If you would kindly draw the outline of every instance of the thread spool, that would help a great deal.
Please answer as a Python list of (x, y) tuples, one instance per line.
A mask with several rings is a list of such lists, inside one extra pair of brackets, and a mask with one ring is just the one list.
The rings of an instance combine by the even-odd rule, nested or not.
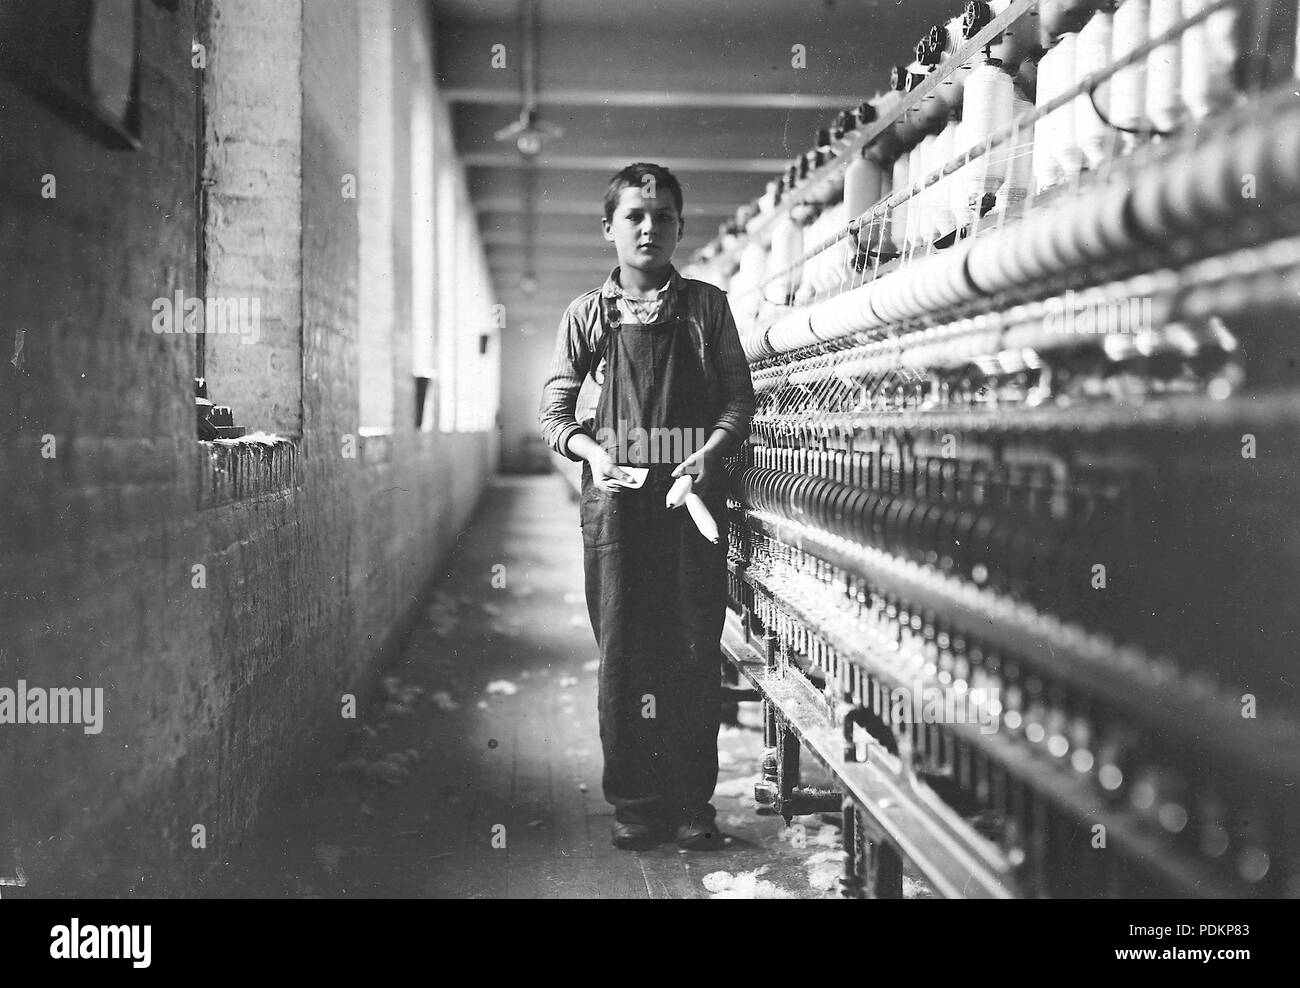
[[(1051, 141), (1051, 152), (1064, 181), (1078, 177), (1083, 168), (1085, 159), (1076, 137), (1076, 109), (1079, 102), (1077, 98), (1068, 102), (1052, 114)], [(1074, 85), (1079, 77), (1077, 69), (1078, 34), (1066, 33), (1060, 36), (1053, 51), (1056, 56), (1053, 66), (1055, 74), (1056, 95), (1061, 94)]]
[[(945, 22), (942, 28), (942, 64), (946, 65), (966, 42), (978, 32), (978, 25), (968, 32), (968, 23), (963, 13)], [(948, 105), (950, 112), (960, 108), (964, 99), (964, 88), (970, 74), (978, 63), (974, 60), (970, 60), (956, 67), (939, 87), (937, 96)]]
[[(874, 251), (878, 246), (882, 251), (893, 253), (897, 249), (891, 236), (892, 230), (891, 224), (882, 216), (870, 230), (865, 229), (860, 232), (860, 242)], [(888, 159), (873, 151), (868, 156), (874, 158), (881, 169), (883, 178), (880, 199), (882, 200), (892, 195), (894, 191), (893, 174), (893, 165), (885, 163)]]
[(1039, 16), (1039, 34), (1038, 43), (1045, 50), (1052, 48), (1054, 39), (1066, 30), (1065, 0), (1039, 0), (1038, 6)]
[[(925, 214), (926, 190), (922, 189), (910, 198), (906, 214), (905, 246), (910, 250), (914, 250), (919, 243), (920, 225)], [(928, 135), (910, 152), (908, 169), (909, 181), (909, 188), (915, 190), (925, 174), (925, 165), (927, 153), (934, 140), (934, 135)]]
[(848, 219), (855, 219), (876, 204), (882, 196), (887, 177), (887, 173), (879, 160), (865, 151), (852, 161), (847, 168), (844, 175), (844, 204)]
[[(964, 165), (946, 178), (947, 208), (955, 220), (955, 227), (959, 230), (968, 222), (972, 213), (968, 201), (969, 197), (967, 188), (969, 176), (985, 162), (981, 159)], [(952, 159), (956, 159), (964, 155), (972, 145), (967, 135), (969, 131), (964, 118), (956, 124), (954, 137)]]
[[(1035, 127), (1033, 149), (1033, 167), (1035, 191), (1041, 192), (1060, 182), (1064, 176), (1052, 151), (1057, 114), (1053, 113), (1039, 119)], [(1056, 65), (1057, 49), (1046, 51), (1038, 63), (1036, 106), (1042, 107), (1055, 97), (1059, 81)]]
[(869, 282), (854, 289), (837, 295), (812, 309), (808, 315), (808, 326), (815, 339), (821, 341), (833, 340), (850, 334), (879, 327), (882, 321), (875, 310), (874, 302), (876, 283)]
[[(931, 242), (951, 234), (957, 227), (957, 220), (951, 205), (951, 189), (955, 174), (942, 177), (932, 186), (930, 202), (932, 214), (930, 229)], [(936, 139), (931, 149), (931, 156), (928, 174), (947, 166), (954, 158), (959, 122), (953, 118)]]
[[(1181, 38), (1152, 49), (1147, 58), (1146, 116), (1157, 130), (1170, 131), (1177, 127), (1183, 116), (1181, 97)], [(1154, 38), (1172, 28), (1181, 19), (1181, 0), (1150, 0), (1149, 38)]]
[[(819, 255), (818, 295), (835, 292), (846, 267), (842, 253), (848, 242), (842, 238), (835, 241), (834, 245)], [(823, 214), (824, 226), (819, 242), (829, 239), (842, 231), (846, 224), (846, 209), (841, 201)]]
[[(868, 152), (850, 162), (844, 176), (844, 219), (846, 223), (856, 220), (875, 205), (886, 193), (890, 175), (878, 158)], [(875, 249), (880, 235), (877, 227), (864, 227), (858, 238), (858, 243), (865, 249)], [(852, 249), (846, 241), (844, 246), (851, 252), (846, 261), (852, 262)]]
[(765, 275), (767, 282), (764, 293), (768, 301), (778, 305), (787, 305), (797, 292), (801, 279), (801, 267), (797, 265), (803, 251), (803, 230), (788, 213), (777, 218), (773, 225), (770, 250)]
[(716, 523), (704, 502), (698, 495), (692, 492), (685, 495), (685, 505), (701, 535), (714, 544), (719, 544), (720, 534)]
[(1015, 76), (1016, 85), (1032, 100), (1036, 99), (1038, 67), (1043, 52), (1035, 47), (1033, 55), (1023, 60)]
[[(986, 140), (991, 134), (1002, 129), (1012, 120), (1015, 109), (1015, 88), (1010, 76), (995, 59), (989, 59), (975, 69), (967, 81), (963, 103), (962, 126), (957, 154), (962, 154)], [(958, 191), (953, 201), (961, 216), (978, 216), (983, 198), (998, 191), (1007, 178), (1009, 161), (1006, 144), (993, 148), (969, 164), (955, 178), (954, 185)]]
[[(809, 258), (804, 265), (804, 274), (795, 300), (797, 304), (805, 304), (810, 301), (825, 289), (826, 252), (824, 251)], [(804, 230), (803, 244), (806, 251), (826, 240), (829, 231), (832, 211), (825, 208)]]
[[(1237, 10), (1226, 8), (1212, 14), (1205, 20), (1189, 28), (1183, 35), (1182, 60), (1180, 75), (1182, 104), (1192, 120), (1199, 120), (1233, 103), (1235, 99), (1233, 73), (1237, 55), (1236, 24)], [(1184, 19), (1198, 13), (1209, 5), (1210, 0), (1182, 0), (1181, 12)]]
[[(1006, 179), (999, 191), (995, 208), (1003, 211), (1027, 198), (1033, 178), (1033, 154), (1035, 125), (1031, 123), (1021, 126), (1006, 144), (994, 149), (994, 153), (1004, 155), (1006, 160)], [(1012, 104), (1012, 119), (1021, 119), (1033, 109), (1033, 104), (1018, 86), (1013, 85)]]
[(1129, 201), (1131, 190), (1127, 184), (1110, 183), (1096, 188), (1087, 201), (1079, 218), (1079, 227), (1076, 235), (1081, 250), (1088, 261), (1099, 262), (1131, 250), (1134, 244), (1133, 237), (1129, 227)]
[[(1154, 243), (1165, 242), (1171, 233), (1199, 237), (1252, 211), (1252, 200), (1242, 195), (1242, 175), (1254, 175), (1259, 191), (1273, 201), (1288, 201), (1295, 195), (1294, 156), (1300, 149), (1300, 138), (1294, 113), (1284, 119), (1255, 122), (1199, 147), (1182, 166), (1139, 183), (1134, 190), (1134, 220), (1143, 237)], [(1154, 204), (1138, 198), (1144, 194), (1155, 200)]]
[[(895, 206), (892, 210), (889, 219), (890, 234), (895, 247), (900, 250), (906, 247), (910, 201)], [(901, 154), (896, 158), (892, 167), (891, 185), (894, 195), (909, 188), (911, 152)]]
[(733, 312), (738, 326), (743, 329), (749, 327), (756, 316), (760, 298), (757, 289), (767, 268), (768, 250), (760, 241), (750, 239), (740, 254), (738, 270), (733, 280), (732, 297)]
[[(1117, 72), (1111, 79), (1109, 90), (1109, 117), (1114, 126), (1130, 131), (1139, 131), (1149, 126), (1146, 114), (1147, 60), (1141, 60)], [(1147, 41), (1150, 18), (1150, 0), (1125, 0), (1115, 11), (1112, 30), (1112, 61), (1119, 61)], [(1121, 133), (1121, 142), (1126, 152), (1137, 146), (1137, 134)]]
[[(824, 259), (821, 270), (821, 291), (828, 293), (840, 290), (849, 270), (853, 254), (853, 240), (848, 237), (841, 237), (822, 255)], [(848, 223), (849, 218), (846, 203), (840, 202), (826, 212), (826, 226), (824, 239), (828, 239), (842, 232)]]
[[(1098, 87), (1095, 95), (1096, 107), (1085, 91), (1075, 102), (1075, 140), (1088, 167), (1095, 169), (1114, 152), (1114, 138), (1111, 130), (1098, 113), (1098, 109), (1108, 114), (1108, 87)], [(1077, 35), (1075, 62), (1075, 78), (1079, 79), (1105, 68), (1109, 61), (1113, 43), (1114, 12), (1113, 5), (1103, 5)]]

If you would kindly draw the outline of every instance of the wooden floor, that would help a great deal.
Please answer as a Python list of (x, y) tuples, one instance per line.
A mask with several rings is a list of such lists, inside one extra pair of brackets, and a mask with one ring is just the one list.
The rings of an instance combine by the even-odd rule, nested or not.
[(306, 897), (597, 898), (836, 897), (839, 826), (818, 817), (800, 818), (788, 829), (780, 818), (756, 814), (751, 792), (761, 753), (757, 706), (742, 705), (742, 727), (724, 727), (720, 736), (721, 773), (715, 803), (726, 842), (717, 852), (687, 854), (670, 844), (642, 854), (619, 851), (610, 846), (611, 809), (600, 794), (601, 755), (596, 716), (595, 647), (583, 597), (577, 508), (564, 481), (554, 475), (496, 479), (449, 562), (447, 573), (404, 652), (388, 672), (389, 701), (361, 713), (352, 752), (267, 810), (258, 831), (230, 857), (214, 895)]

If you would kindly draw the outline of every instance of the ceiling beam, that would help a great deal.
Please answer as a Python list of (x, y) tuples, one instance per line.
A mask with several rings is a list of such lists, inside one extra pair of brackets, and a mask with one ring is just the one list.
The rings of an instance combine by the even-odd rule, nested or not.
[[(565, 112), (542, 113), (542, 118), (563, 127), (563, 136), (546, 146), (546, 152), (553, 155), (625, 159), (630, 150), (649, 156), (648, 160), (681, 159), (704, 161), (762, 158), (793, 158), (813, 147), (818, 130), (828, 125), (832, 114), (824, 110), (704, 110), (665, 106), (632, 114), (604, 107), (570, 108)], [(515, 143), (497, 141), (494, 135), (517, 121), (516, 107), (460, 105), (451, 112), (457, 151), (464, 156), (493, 152), (517, 156)]]
[[(602, 204), (583, 200), (556, 200), (539, 198), (535, 208), (540, 215), (563, 216), (576, 216), (598, 219), (602, 209)], [(524, 212), (525, 206), (523, 197), (489, 196), (475, 200), (473, 204), (476, 211), (482, 213), (516, 214)], [(703, 202), (686, 204), (685, 217), (730, 217), (735, 213), (737, 206), (736, 202)]]
[[(768, 174), (698, 172), (678, 175), (684, 190), (688, 219), (692, 203), (729, 203), (731, 208), (723, 216), (733, 215), (736, 207), (761, 194), (768, 179), (777, 173), (775, 168)], [(575, 202), (588, 201), (594, 214), (599, 215), (607, 185), (616, 169), (599, 168), (585, 171), (540, 170), (536, 176), (537, 202), (544, 203), (551, 198)], [(488, 167), (468, 169), (468, 182), (471, 199), (499, 197), (510, 197), (522, 200), (524, 193), (523, 168)]]
[[(833, 94), (774, 92), (727, 92), (722, 90), (698, 92), (652, 90), (621, 90), (574, 88), (547, 88), (538, 93), (540, 106), (612, 107), (654, 109), (666, 107), (774, 110), (839, 110), (856, 105), (862, 98), (861, 94)], [(449, 102), (482, 105), (498, 105), (518, 107), (520, 101), (519, 88), (479, 86), (448, 86), (440, 91)]]
[[(655, 32), (654, 46), (610, 17), (607, 21), (560, 27), (543, 22), (537, 54), (538, 72), (542, 93), (605, 94), (615, 93), (654, 94), (659, 102), (674, 94), (796, 94), (816, 100), (848, 93), (850, 106), (887, 86), (890, 65), (909, 58), (916, 42), (934, 21), (935, 8), (961, 7), (952, 0), (913, 1), (901, 6), (890, 5), (887, 17), (860, 9), (860, 4), (846, 4), (842, 15), (795, 18), (784, 24), (749, 22), (744, 27), (692, 17), (680, 19)], [(449, 92), (513, 92), (518, 103), (524, 57), (518, 47), (518, 22), (503, 24), (444, 23), (436, 34), (438, 83)], [(505, 45), (505, 65), (492, 57), (494, 46)]]
[[(537, 168), (551, 170), (593, 170), (612, 173), (617, 172), (631, 161), (652, 160), (675, 172), (696, 171), (726, 172), (774, 175), (788, 162), (779, 156), (752, 158), (711, 158), (659, 157), (643, 152), (631, 151), (619, 156), (539, 154), (532, 161)], [(462, 155), (461, 159), (467, 167), (492, 168), (521, 168), (521, 156), (517, 153), (503, 152), (473, 152)]]

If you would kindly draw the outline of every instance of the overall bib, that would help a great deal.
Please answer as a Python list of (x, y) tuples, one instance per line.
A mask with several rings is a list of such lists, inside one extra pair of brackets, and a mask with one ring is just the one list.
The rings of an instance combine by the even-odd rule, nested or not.
[[(711, 480), (714, 490), (702, 496), (721, 529), (720, 545), (712, 544), (700, 534), (685, 508), (668, 509), (664, 502), (676, 463), (649, 462), (605, 439), (605, 448), (619, 465), (646, 465), (650, 470), (643, 488), (606, 492), (593, 481), (589, 463), (583, 462), (581, 500), (586, 600), (599, 651), (599, 722), (604, 760), (603, 789), (618, 821), (628, 823), (681, 822), (688, 818), (707, 823), (714, 814), (709, 802), (717, 780), (717, 735), (719, 726), (720, 642), (726, 607), (726, 540), (725, 483), (720, 475)], [(710, 435), (716, 414), (686, 319), (684, 299), (677, 298), (668, 319), (651, 325), (621, 324), (614, 299), (601, 299), (607, 367), (594, 422), (597, 436), (617, 435), (633, 429), (673, 428), (690, 437)]]

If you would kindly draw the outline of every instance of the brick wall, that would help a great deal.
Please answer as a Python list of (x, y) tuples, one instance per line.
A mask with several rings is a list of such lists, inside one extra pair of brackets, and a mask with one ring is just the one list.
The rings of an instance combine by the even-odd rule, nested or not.
[[(142, 3), (142, 148), (111, 152), (61, 120), (12, 82), (0, 78), (0, 367), (0, 683), (104, 688), (107, 707), (103, 733), (86, 736), (79, 727), (0, 725), (0, 842), (18, 848), (34, 895), (219, 892), (219, 861), (256, 817), (265, 795), (303, 765), (336, 749), (348, 725), (338, 716), (341, 692), (365, 689), (402, 632), (495, 466), (496, 442), (484, 435), (415, 432), (412, 383), (399, 355), (410, 352), (408, 232), (395, 223), (395, 430), (345, 457), (342, 437), (358, 434), (358, 203), (340, 194), (341, 175), (358, 169), (359, 26), (354, 2), (314, 0), (301, 5), (302, 98), (298, 221), (301, 226), (300, 319), (279, 275), (268, 275), (265, 287), (284, 319), (284, 340), (300, 337), (300, 369), (277, 365), (257, 346), (245, 346), (255, 366), (227, 365), (213, 386), (247, 387), (246, 408), (256, 407), (256, 387), (277, 403), (301, 381), (301, 432), (297, 484), (280, 491), (199, 508), (209, 458), (193, 437), (193, 340), (150, 332), (150, 300), (193, 285), (195, 272), (194, 133), (190, 15)], [(407, 121), (395, 114), (395, 217), (405, 217)], [(427, 32), (425, 6), (413, 0), (393, 0), (396, 33)], [(278, 226), (248, 257), (283, 263)], [(410, 83), (398, 46), (393, 99), (404, 106)], [(19, 329), (25, 332), (21, 371), (8, 361)], [(57, 175), (58, 198), (40, 198), (43, 174)], [(191, 826), (207, 827), (207, 850), (191, 848)], [(206, 567), (206, 590), (192, 587), (194, 565)], [(56, 437), (55, 458), (40, 456), (45, 434)]]

